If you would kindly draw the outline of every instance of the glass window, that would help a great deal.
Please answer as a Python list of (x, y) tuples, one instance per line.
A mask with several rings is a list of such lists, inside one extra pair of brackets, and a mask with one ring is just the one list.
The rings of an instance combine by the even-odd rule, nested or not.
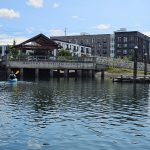
[(127, 44), (123, 44), (123, 47), (126, 48), (127, 46)]
[(67, 49), (69, 49), (68, 43), (66, 46), (67, 46)]
[(99, 41), (98, 46), (99, 47), (101, 47), (101, 43)]
[(81, 48), (81, 52), (84, 53), (84, 50), (82, 46)]
[(127, 50), (123, 50), (123, 54), (126, 55), (127, 54)]
[(120, 48), (121, 48), (121, 44), (117, 44), (117, 47)]
[(121, 50), (117, 50), (117, 54), (121, 54)]
[(103, 54), (107, 54), (107, 50), (103, 50)]
[(121, 42), (121, 37), (118, 37), (117, 40), (119, 42)]
[(73, 50), (75, 51), (76, 50), (76, 46), (73, 46)]
[(89, 49), (87, 47), (86, 49), (86, 53), (89, 53)]
[(127, 37), (123, 37), (123, 42), (127, 42)]
[(103, 38), (103, 42), (106, 43), (107, 41), (107, 39), (105, 38)]
[(107, 44), (105, 42), (103, 45), (104, 50), (105, 49), (107, 49)]

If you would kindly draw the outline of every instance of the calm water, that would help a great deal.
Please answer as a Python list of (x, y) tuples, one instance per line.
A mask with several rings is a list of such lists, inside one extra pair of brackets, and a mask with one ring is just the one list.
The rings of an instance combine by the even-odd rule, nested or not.
[[(124, 84), (112, 83), (111, 81), (89, 80), (60, 79), (60, 80), (55, 79), (47, 82), (42, 81), (38, 82), (20, 82), (16, 85), (11, 85), (0, 81), (0, 150), (30, 150), (34, 149), (41, 150), (134, 150), (150, 150), (150, 85), (138, 84), (135, 86), (132, 84)], [(5, 88), (3, 88), (5, 84)]]

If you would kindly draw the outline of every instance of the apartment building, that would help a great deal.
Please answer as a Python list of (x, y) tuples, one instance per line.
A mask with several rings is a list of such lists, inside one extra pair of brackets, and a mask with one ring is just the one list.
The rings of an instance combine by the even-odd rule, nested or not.
[(99, 56), (110, 57), (110, 45), (111, 35), (109, 34), (99, 34), (95, 35), (84, 34), (82, 35), (65, 36), (57, 36), (49, 37), (52, 39), (65, 41), (76, 44), (91, 47), (91, 55), (94, 56)]
[(69, 51), (72, 55), (73, 56), (80, 56), (78, 57), (85, 56), (91, 56), (91, 47), (77, 44), (75, 44), (68, 42), (56, 39), (53, 39), (53, 41), (57, 43), (61, 48)]
[(9, 46), (4, 45), (0, 45), (0, 56), (4, 56), (6, 53), (7, 47)]
[(144, 61), (144, 55), (146, 52), (148, 59), (149, 57), (149, 51), (150, 47), (149, 42), (150, 44), (150, 38), (147, 36), (137, 31), (117, 31), (114, 33), (115, 39), (115, 57), (119, 57), (123, 58), (124, 57), (128, 57), (133, 58), (134, 56), (134, 52), (135, 48), (133, 47), (137, 46), (138, 47), (137, 51), (138, 61)]

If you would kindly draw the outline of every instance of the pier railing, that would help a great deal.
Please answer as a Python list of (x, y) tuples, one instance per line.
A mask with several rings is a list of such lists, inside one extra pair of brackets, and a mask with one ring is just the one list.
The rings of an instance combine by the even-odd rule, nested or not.
[(91, 62), (84, 62), (68, 61), (48, 61), (50, 62), (46, 61), (8, 61), (6, 65), (9, 68), (31, 68), (52, 69), (95, 69), (95, 63)]
[(96, 57), (78, 57), (74, 56), (76, 57), (70, 56), (64, 56), (66, 57), (62, 56), (56, 57), (52, 56), (40, 55), (26, 56), (27, 55), (23, 56), (18, 56), (14, 58), (11, 58), (7, 56), (3, 57), (3, 61), (7, 61), (5, 60), (12, 61), (48, 61), (46, 62), (53, 61), (80, 61), (84, 62), (82, 61), (87, 62), (96, 62)]

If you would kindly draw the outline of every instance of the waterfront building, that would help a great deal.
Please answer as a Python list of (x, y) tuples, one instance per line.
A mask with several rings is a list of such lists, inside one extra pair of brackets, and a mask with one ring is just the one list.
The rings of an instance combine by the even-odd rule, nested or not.
[(149, 51), (150, 47), (149, 42), (150, 44), (150, 38), (147, 36), (137, 31), (123, 31), (119, 30), (114, 33), (115, 39), (115, 56), (116, 58), (121, 57), (121, 58), (126, 57), (131, 58), (129, 59), (133, 59), (134, 57), (134, 49), (135, 51), (134, 47), (136, 46), (138, 47), (137, 51), (138, 61), (144, 61), (144, 57), (145, 53), (147, 54), (147, 58), (149, 58)]
[(76, 44), (91, 47), (91, 55), (94, 56), (99, 56), (110, 57), (110, 45), (111, 35), (109, 34), (101, 34), (93, 35), (85, 34), (83, 34), (81, 35), (64, 36), (54, 36), (49, 38), (52, 39), (65, 41)]
[(0, 57), (4, 56), (7, 52), (7, 47), (9, 46), (5, 45), (0, 45)]
[(56, 55), (56, 53), (59, 47), (59, 45), (55, 42), (44, 35), (43, 34), (39, 34), (35, 36), (17, 45), (13, 46), (14, 48), (19, 50), (23, 53), (29, 55), (46, 56), (50, 56), (55, 57)]
[(53, 39), (62, 49), (67, 50), (73, 55), (71, 56), (79, 56), (77, 57), (86, 56), (91, 56), (91, 47), (77, 44), (72, 43), (60, 40), (54, 39)]

